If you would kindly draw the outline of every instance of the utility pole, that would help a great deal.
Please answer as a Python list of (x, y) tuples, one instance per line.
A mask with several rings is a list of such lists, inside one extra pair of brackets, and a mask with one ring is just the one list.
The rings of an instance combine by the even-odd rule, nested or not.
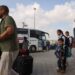
[(34, 28), (35, 30), (36, 20), (35, 15), (36, 17), (35, 11), (36, 13), (36, 8), (34, 6)]

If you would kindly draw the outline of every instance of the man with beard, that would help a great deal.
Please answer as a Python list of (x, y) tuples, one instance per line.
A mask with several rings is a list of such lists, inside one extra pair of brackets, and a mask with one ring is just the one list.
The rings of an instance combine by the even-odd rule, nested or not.
[(7, 6), (3, 5), (1, 5), (0, 8), (0, 20), (1, 18), (0, 27), (0, 48), (2, 53), (0, 61), (0, 75), (17, 75), (17, 74), (12, 68), (13, 63), (15, 60), (18, 54), (18, 49), (19, 51), (18, 47), (17, 34), (17, 30), (16, 25), (14, 19), (10, 16), (9, 15), (9, 8)]

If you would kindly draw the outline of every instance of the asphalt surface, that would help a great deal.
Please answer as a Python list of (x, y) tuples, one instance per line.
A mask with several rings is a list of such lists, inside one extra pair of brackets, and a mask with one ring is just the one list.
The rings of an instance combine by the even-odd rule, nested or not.
[[(57, 67), (57, 59), (54, 54), (54, 50), (49, 50), (51, 51), (47, 51), (41, 52), (31, 53), (31, 55), (32, 55), (34, 59), (34, 61), (33, 65), (34, 63), (33, 67), (33, 71), (32, 75), (62, 75), (61, 73), (57, 73), (56, 69)], [(67, 69), (67, 70), (65, 74), (62, 74), (65, 75), (75, 75), (75, 49), (73, 49), (72, 52), (73, 53), (72, 57), (68, 59), (69, 66), (68, 64)]]

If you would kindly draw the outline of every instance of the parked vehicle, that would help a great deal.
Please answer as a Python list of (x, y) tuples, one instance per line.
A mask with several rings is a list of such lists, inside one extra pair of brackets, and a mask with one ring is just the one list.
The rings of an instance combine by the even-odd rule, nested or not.
[(56, 48), (56, 44), (52, 44), (51, 46), (50, 44), (50, 49), (55, 50)]
[(46, 49), (44, 50), (48, 49), (47, 46), (48, 48), (47, 44), (47, 40), (46, 35), (50, 35), (47, 33), (39, 30), (33, 29), (28, 29), (22, 28), (18, 28), (17, 31), (18, 31), (18, 35), (19, 43), (22, 43), (23, 41), (23, 37), (27, 37), (27, 38), (29, 42), (29, 50), (35, 52), (33, 51), (38, 51), (42, 50)]

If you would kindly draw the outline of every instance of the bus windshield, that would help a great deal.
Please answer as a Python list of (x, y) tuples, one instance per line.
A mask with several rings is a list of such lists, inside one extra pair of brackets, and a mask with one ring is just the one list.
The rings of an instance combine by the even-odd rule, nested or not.
[(30, 30), (30, 37), (34, 37), (41, 40), (43, 39), (44, 41), (46, 39), (45, 34), (44, 32), (36, 30)]

